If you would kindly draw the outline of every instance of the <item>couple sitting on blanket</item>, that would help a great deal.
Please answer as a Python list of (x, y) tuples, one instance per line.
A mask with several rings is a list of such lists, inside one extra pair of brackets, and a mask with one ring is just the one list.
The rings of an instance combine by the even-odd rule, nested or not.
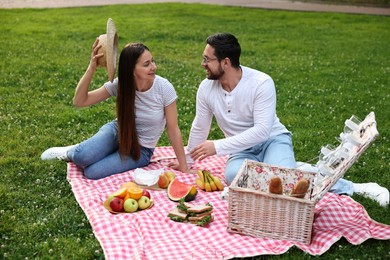
[[(241, 65), (239, 61), (241, 50), (240, 45), (235, 36), (227, 33), (220, 33), (207, 37), (201, 65), (206, 71), (206, 78), (200, 84), (196, 99), (196, 113), (190, 133), (187, 149), (187, 158), (178, 124), (176, 102), (177, 96), (172, 84), (166, 79), (156, 75), (156, 65), (150, 50), (141, 43), (127, 44), (120, 53), (118, 70), (118, 78), (93, 91), (88, 90), (94, 74), (98, 66), (97, 61), (103, 55), (98, 53), (100, 46), (98, 38), (92, 46), (92, 53), (88, 68), (79, 82), (75, 92), (74, 105), (78, 107), (90, 106), (116, 95), (116, 107), (117, 119), (104, 125), (94, 136), (76, 145), (64, 147), (54, 147), (47, 150), (41, 156), (42, 160), (59, 159), (73, 162), (84, 170), (85, 176), (90, 179), (98, 179), (137, 168), (147, 166), (150, 162), (155, 147), (165, 127), (171, 144), (178, 159), (168, 166), (183, 172), (190, 172), (189, 166), (191, 160), (200, 160), (213, 155), (229, 155), (226, 165), (225, 174), (227, 184), (231, 183), (244, 160), (248, 159), (289, 168), (296, 167), (291, 134), (279, 120), (276, 114), (276, 93), (274, 83), (271, 77), (264, 73)], [(336, 193), (351, 195), (357, 193), (377, 201), (382, 207), (389, 204), (389, 191), (375, 183), (356, 184), (341, 178), (329, 191)], [(222, 139), (211, 141), (207, 140), (213, 116), (226, 136)]]

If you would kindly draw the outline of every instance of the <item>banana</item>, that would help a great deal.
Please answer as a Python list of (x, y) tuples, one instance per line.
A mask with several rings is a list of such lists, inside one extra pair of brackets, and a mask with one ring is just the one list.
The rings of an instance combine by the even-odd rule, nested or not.
[(224, 189), (224, 187), (221, 181), (218, 177), (214, 176), (212, 176), (215, 184), (217, 187), (219, 191), (223, 191)]
[(205, 185), (205, 191), (207, 192), (211, 192), (212, 190), (210, 184), (211, 183), (206, 182)]
[(204, 182), (205, 182), (205, 177), (203, 172), (201, 171), (203, 170), (198, 170), (198, 175), (200, 179)]
[(209, 175), (209, 180), (212, 191), (217, 191), (218, 189), (211, 177)]
[(197, 185), (200, 189), (204, 190), (207, 192), (219, 191), (223, 191), (224, 187), (224, 186), (219, 178), (211, 174), (209, 171), (205, 170), (198, 170), (197, 175), (198, 173), (198, 178), (194, 179)]
[(209, 180), (207, 177), (208, 176), (204, 173), (203, 172), (205, 187), (205, 191), (207, 192), (211, 192), (212, 190)]
[(211, 190), (212, 191), (217, 191), (218, 189), (214, 182), (210, 172), (209, 172), (205, 170), (204, 169), (203, 173), (205, 177), (205, 179), (207, 179), (210, 184)]
[(199, 188), (203, 190), (205, 189), (205, 182), (200, 179), (201, 178), (196, 178), (195, 181)]

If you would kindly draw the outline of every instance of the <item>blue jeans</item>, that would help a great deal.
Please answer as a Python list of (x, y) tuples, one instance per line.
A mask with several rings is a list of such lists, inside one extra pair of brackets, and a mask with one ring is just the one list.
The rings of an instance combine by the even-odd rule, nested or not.
[(340, 178), (328, 191), (337, 194), (344, 194), (350, 196), (352, 196), (354, 192), (353, 183), (353, 182)]
[(292, 142), (292, 138), (291, 134), (287, 133), (286, 134), (282, 134), (269, 139), (266, 141), (240, 152), (236, 153), (230, 155), (226, 163), (225, 174), (225, 178), (229, 186), (237, 174), (241, 166), (245, 159), (247, 159), (288, 168), (295, 168), (296, 166)]
[(68, 152), (68, 158), (73, 162), (84, 170), (84, 175), (89, 179), (97, 180), (114, 174), (123, 172), (137, 168), (143, 167), (148, 165), (153, 154), (154, 148), (141, 147), (141, 155), (139, 160), (135, 161), (132, 157), (128, 156), (120, 155), (119, 150), (117, 121), (115, 120), (102, 126), (98, 132), (93, 136), (75, 147), (71, 148)]

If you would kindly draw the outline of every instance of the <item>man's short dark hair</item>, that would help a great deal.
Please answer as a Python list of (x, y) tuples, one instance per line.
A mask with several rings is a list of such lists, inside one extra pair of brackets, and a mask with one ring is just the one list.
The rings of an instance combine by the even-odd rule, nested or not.
[(233, 67), (239, 67), (240, 63), (239, 59), (240, 57), (241, 52), (241, 48), (237, 38), (233, 35), (228, 33), (219, 33), (212, 35), (207, 38), (206, 43), (213, 47), (215, 50), (215, 55), (218, 59), (220, 61), (225, 58), (228, 57), (230, 60)]

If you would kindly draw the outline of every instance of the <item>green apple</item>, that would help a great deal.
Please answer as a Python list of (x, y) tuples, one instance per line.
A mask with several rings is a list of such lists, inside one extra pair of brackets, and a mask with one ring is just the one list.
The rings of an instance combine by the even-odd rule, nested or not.
[(142, 196), (138, 201), (139, 208), (142, 210), (143, 209), (147, 209), (151, 204), (151, 203), (150, 199), (146, 196)]
[(124, 211), (130, 213), (137, 211), (139, 206), (137, 201), (134, 199), (131, 198), (127, 199), (124, 203)]
[(109, 204), (115, 196), (114, 194), (109, 194), (111, 195), (108, 195), (107, 201), (108, 203)]

